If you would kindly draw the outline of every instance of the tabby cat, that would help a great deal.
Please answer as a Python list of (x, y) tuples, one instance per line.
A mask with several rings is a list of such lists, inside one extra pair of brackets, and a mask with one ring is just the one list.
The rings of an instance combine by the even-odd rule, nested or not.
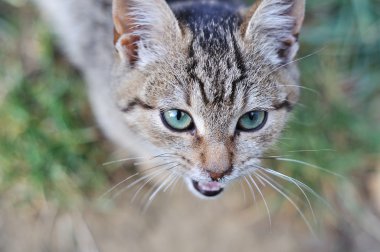
[(35, 0), (46, 15), (68, 57), (83, 73), (86, 79), (93, 110), (106, 136), (119, 146), (128, 149), (133, 157), (151, 160), (155, 164), (147, 175), (135, 181), (135, 183), (163, 175), (154, 193), (169, 187), (179, 179), (183, 179), (194, 194), (204, 198), (213, 198), (234, 181), (261, 170), (260, 162), (264, 152), (275, 143), (286, 123), (289, 113), (299, 98), (299, 76), (294, 59), (299, 47), (298, 38), (304, 17), (305, 0), (259, 0), (248, 8), (235, 1), (206, 1), (122, 0), (63, 0), (59, 1)]

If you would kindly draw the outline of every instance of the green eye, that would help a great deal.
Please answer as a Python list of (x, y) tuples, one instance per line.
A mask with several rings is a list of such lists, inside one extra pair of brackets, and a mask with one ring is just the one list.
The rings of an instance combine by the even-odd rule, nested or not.
[(267, 118), (267, 112), (263, 111), (252, 111), (243, 115), (239, 120), (237, 125), (237, 129), (241, 131), (255, 131), (260, 129), (265, 125)]
[(182, 110), (174, 109), (173, 110), (169, 110), (161, 114), (161, 117), (163, 121), (165, 126), (172, 130), (179, 131), (185, 131), (190, 130), (194, 128), (194, 124), (192, 119), (190, 115)]

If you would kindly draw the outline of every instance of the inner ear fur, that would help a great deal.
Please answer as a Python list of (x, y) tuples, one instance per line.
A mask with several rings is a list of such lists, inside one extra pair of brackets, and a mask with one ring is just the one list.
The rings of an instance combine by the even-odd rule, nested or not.
[[(141, 54), (145, 55), (145, 61), (154, 59), (155, 55), (163, 54), (167, 41), (171, 41), (180, 35), (180, 29), (176, 18), (165, 0), (113, 0), (112, 12), (114, 27), (114, 36), (113, 40), (115, 47), (118, 52), (121, 59), (127, 61), (130, 65), (134, 65), (140, 60)], [(151, 54), (146, 51), (152, 49)], [(156, 48), (148, 48), (153, 45)], [(144, 53), (139, 52), (145, 49)]]
[[(277, 62), (288, 62), (294, 57), (298, 49), (298, 37), (304, 20), (305, 8), (305, 0), (257, 0), (246, 12), (240, 30), (242, 37), (246, 40), (259, 45), (271, 51), (277, 52)], [(251, 41), (257, 39), (258, 40), (258, 36), (264, 39), (257, 41)]]
[(136, 42), (139, 40), (139, 36), (133, 35), (134, 29), (136, 29), (136, 25), (134, 23), (134, 18), (130, 15), (131, 11), (131, 1), (123, 0), (113, 0), (112, 13), (113, 17), (114, 29), (114, 37), (113, 41), (117, 51), (122, 59), (128, 61), (132, 66), (137, 60), (137, 51), (138, 47)]

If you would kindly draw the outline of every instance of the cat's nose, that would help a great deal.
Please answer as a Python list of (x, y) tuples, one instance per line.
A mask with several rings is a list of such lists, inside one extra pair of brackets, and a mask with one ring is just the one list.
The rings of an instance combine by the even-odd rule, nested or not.
[(231, 174), (232, 170), (232, 168), (231, 166), (228, 170), (221, 172), (206, 171), (209, 173), (209, 174), (212, 181), (218, 181), (222, 179), (224, 177), (230, 174)]
[(232, 156), (231, 152), (228, 148), (226, 143), (212, 143), (214, 142), (208, 143), (206, 142), (202, 152), (200, 153), (200, 157), (204, 171), (207, 172), (209, 177), (214, 181), (218, 181), (232, 172)]

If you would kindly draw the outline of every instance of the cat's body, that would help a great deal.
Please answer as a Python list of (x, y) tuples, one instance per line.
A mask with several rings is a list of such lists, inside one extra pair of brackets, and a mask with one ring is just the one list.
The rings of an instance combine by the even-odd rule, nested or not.
[(35, 0), (47, 15), (70, 59), (83, 73), (87, 81), (94, 112), (105, 134), (114, 142), (137, 156), (148, 157), (161, 155), (157, 163), (167, 162), (158, 173), (169, 172), (162, 182), (160, 190), (181, 177), (187, 181), (190, 189), (198, 195), (210, 197), (218, 195), (231, 181), (259, 170), (260, 157), (278, 138), (286, 122), (288, 111), (298, 100), (298, 73), (295, 65), (292, 61), (298, 48), (298, 36), (304, 16), (304, 0), (261, 0), (248, 9), (232, 1), (171, 1), (171, 9), (164, 0), (114, 0), (111, 8), (111, 0), (71, 0), (59, 1)]

